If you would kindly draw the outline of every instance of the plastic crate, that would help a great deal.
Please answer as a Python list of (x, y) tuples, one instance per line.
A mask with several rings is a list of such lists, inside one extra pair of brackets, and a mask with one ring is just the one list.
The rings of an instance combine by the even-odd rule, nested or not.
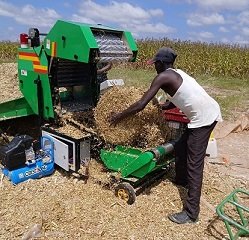
[(167, 121), (171, 121), (185, 123), (189, 123), (190, 121), (187, 117), (181, 110), (177, 108), (175, 108), (168, 110), (164, 110), (163, 113), (164, 116)]
[(183, 112), (181, 112), (181, 110), (177, 108), (173, 108), (173, 109), (163, 111), (163, 115), (170, 129), (170, 138), (173, 140), (179, 139), (184, 132), (187, 127), (187, 123), (191, 122), (189, 120)]
[(168, 126), (170, 130), (170, 139), (172, 140), (176, 140), (180, 138), (186, 129), (187, 127), (187, 123), (184, 123), (172, 121), (167, 121)]

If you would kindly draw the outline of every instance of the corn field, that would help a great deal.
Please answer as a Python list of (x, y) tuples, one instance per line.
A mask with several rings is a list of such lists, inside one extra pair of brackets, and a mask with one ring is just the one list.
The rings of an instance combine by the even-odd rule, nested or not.
[(14, 42), (6, 41), (1, 41), (0, 44), (0, 62), (9, 61), (15, 61), (17, 56), (18, 43)]
[(236, 77), (240, 78), (249, 77), (249, 48), (236, 45), (217, 44), (185, 41), (174, 41), (167, 39), (156, 40), (150, 39), (146, 39), (138, 41), (138, 47), (139, 51), (137, 60), (136, 67), (140, 68), (141, 67), (143, 68), (148, 67), (146, 62), (150, 58), (152, 58), (159, 48), (164, 46), (171, 47), (175, 50), (178, 55), (175, 65), (178, 68), (180, 68), (193, 75), (200, 75), (221, 76), (227, 76)]
[[(164, 39), (143, 39), (137, 41), (138, 47), (138, 54), (136, 63), (128, 64), (131, 67), (139, 68), (143, 69), (148, 68), (153, 68), (153, 66), (148, 66), (146, 62), (148, 59), (152, 58), (159, 48), (165, 46), (171, 47), (176, 51), (178, 55), (175, 66), (184, 70), (193, 75), (225, 76), (230, 77), (245, 78), (249, 77), (249, 47), (242, 47), (238, 45), (234, 45), (214, 43), (208, 43), (174, 40)], [(9, 61), (13, 61), (16, 59), (18, 43), (8, 42), (0, 42), (0, 62)]]

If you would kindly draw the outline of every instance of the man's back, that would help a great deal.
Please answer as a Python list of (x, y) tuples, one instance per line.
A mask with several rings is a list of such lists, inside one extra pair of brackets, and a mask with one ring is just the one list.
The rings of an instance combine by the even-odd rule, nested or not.
[(190, 119), (189, 128), (195, 128), (210, 125), (213, 121), (217, 120), (221, 120), (220, 108), (217, 102), (211, 97), (207, 93), (196, 81), (196, 80), (183, 71), (179, 69), (167, 69), (166, 71), (173, 71), (182, 78), (180, 85), (176, 91), (173, 96), (170, 96), (170, 101), (176, 106), (182, 110), (187, 116)]

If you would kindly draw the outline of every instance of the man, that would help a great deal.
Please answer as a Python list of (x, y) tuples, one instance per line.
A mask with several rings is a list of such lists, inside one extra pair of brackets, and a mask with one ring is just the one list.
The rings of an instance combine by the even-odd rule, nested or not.
[(187, 198), (182, 211), (168, 216), (170, 220), (179, 224), (190, 223), (196, 222), (198, 218), (203, 175), (204, 161), (206, 150), (210, 135), (216, 124), (221, 118), (220, 108), (217, 102), (207, 94), (205, 90), (196, 82), (196, 80), (181, 70), (172, 68), (177, 55), (171, 48), (164, 48), (159, 49), (159, 50), (153, 59), (147, 63), (154, 64), (158, 74), (153, 80), (149, 89), (144, 94), (141, 99), (133, 104), (121, 113), (113, 113), (110, 117), (111, 124), (115, 125), (126, 117), (133, 115), (144, 109), (147, 104), (154, 98), (159, 89), (163, 90), (170, 96), (170, 104), (167, 105), (169, 109), (173, 104), (180, 109), (187, 116), (190, 121), (188, 127), (175, 147), (176, 157), (175, 165), (176, 175), (175, 183), (188, 188)]

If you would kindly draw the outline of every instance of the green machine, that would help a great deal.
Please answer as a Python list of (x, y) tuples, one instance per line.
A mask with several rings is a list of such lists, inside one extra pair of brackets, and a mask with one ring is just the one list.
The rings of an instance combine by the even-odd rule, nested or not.
[(82, 163), (90, 160), (91, 138), (91, 134), (79, 139), (58, 132), (49, 126), (53, 124), (56, 125), (58, 119), (59, 121), (62, 114), (69, 112), (79, 112), (91, 110), (96, 106), (100, 95), (100, 83), (97, 78), (97, 70), (98, 64), (113, 62), (117, 63), (126, 62), (132, 62), (136, 60), (138, 50), (135, 41), (130, 32), (112, 28), (100, 24), (95, 25), (58, 20), (48, 33), (40, 33), (37, 28), (30, 28), (28, 34), (24, 33), (20, 34), (20, 46), (18, 49), (18, 73), (19, 87), (23, 97), (10, 101), (5, 102), (0, 104), (0, 121), (7, 123), (7, 120), (30, 116), (38, 116), (39, 125), (41, 126), (41, 136), (48, 137), (53, 140), (55, 147), (55, 154), (54, 152), (55, 163), (66, 171), (78, 171)]
[[(0, 121), (8, 119), (32, 115), (38, 115), (44, 120), (54, 120), (62, 111), (79, 111), (92, 108), (96, 105), (100, 92), (100, 85), (97, 81), (97, 64), (105, 62), (122, 62), (135, 61), (137, 53), (137, 46), (130, 32), (115, 29), (100, 25), (92, 25), (58, 20), (48, 34), (40, 33), (38, 29), (32, 27), (29, 31), (29, 35), (24, 33), (20, 34), (20, 47), (18, 50), (18, 69), (19, 87), (24, 97), (18, 99), (0, 104)], [(44, 40), (40, 42), (40, 36), (44, 36)]]
[(155, 181), (160, 178), (168, 172), (169, 167), (174, 160), (174, 149), (175, 141), (172, 141), (165, 144), (149, 150), (143, 151), (138, 149), (121, 146), (116, 146), (115, 150), (106, 150), (102, 149), (100, 156), (106, 167), (114, 173), (114, 180), (119, 179), (115, 184), (115, 195), (124, 200), (129, 204), (133, 204), (135, 201), (137, 195), (147, 186)]

